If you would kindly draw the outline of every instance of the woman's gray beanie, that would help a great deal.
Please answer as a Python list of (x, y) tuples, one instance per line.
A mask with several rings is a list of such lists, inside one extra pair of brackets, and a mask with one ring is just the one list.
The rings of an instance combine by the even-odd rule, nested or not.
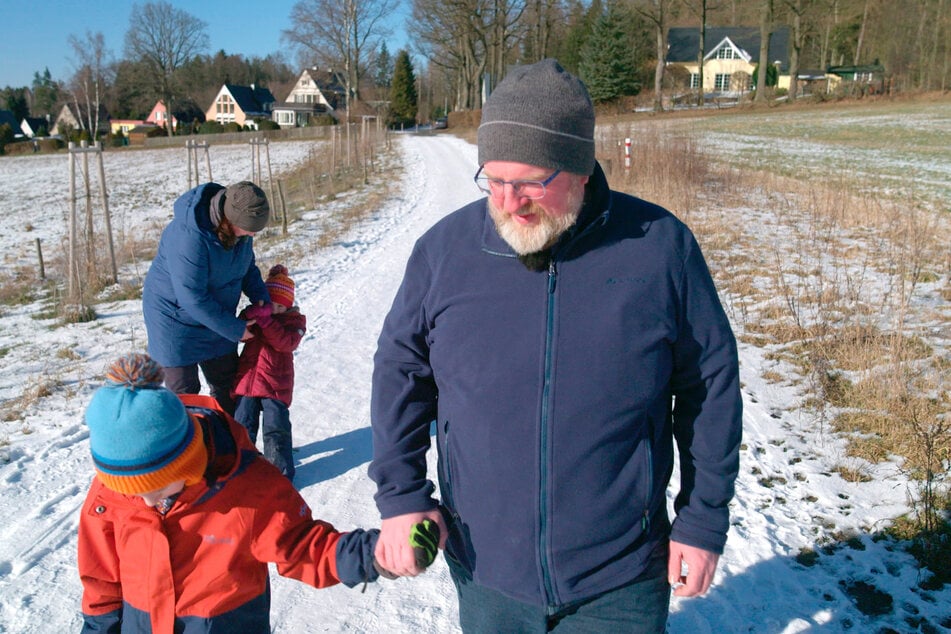
[(481, 166), (490, 160), (511, 161), (566, 171), (582, 175), (593, 174), (595, 163), (594, 126), (595, 120), (594, 109), (586, 87), (578, 78), (564, 70), (555, 59), (546, 59), (533, 64), (516, 67), (498, 85), (484, 104), (478, 134), (478, 161)]

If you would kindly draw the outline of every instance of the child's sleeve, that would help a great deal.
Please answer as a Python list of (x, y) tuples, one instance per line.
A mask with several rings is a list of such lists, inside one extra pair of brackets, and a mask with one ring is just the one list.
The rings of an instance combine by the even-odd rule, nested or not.
[(294, 314), (286, 318), (273, 318), (266, 326), (262, 326), (263, 335), (267, 345), (280, 352), (292, 352), (296, 350), (306, 332), (306, 320), (304, 316), (299, 314)]
[(246, 478), (255, 483), (253, 491), (249, 492), (248, 503), (255, 507), (253, 526), (251, 530), (253, 555), (258, 561), (275, 563), (279, 574), (321, 588), (332, 586), (339, 582), (336, 564), (335, 550), (341, 535), (330, 523), (314, 519), (308, 505), (285, 477), (260, 457), (258, 462), (250, 466)]
[(103, 505), (96, 502), (101, 484), (95, 479), (81, 511), (78, 535), (78, 569), (83, 588), (82, 605), (83, 633), (100, 632), (119, 634), (121, 628), (122, 614), (122, 590), (119, 569), (119, 559), (115, 543), (114, 524), (102, 515)]
[(336, 555), (337, 574), (341, 582), (349, 587), (376, 581), (380, 575), (374, 563), (374, 553), (379, 534), (379, 529), (364, 530), (356, 529), (350, 532), (342, 534), (337, 544)]

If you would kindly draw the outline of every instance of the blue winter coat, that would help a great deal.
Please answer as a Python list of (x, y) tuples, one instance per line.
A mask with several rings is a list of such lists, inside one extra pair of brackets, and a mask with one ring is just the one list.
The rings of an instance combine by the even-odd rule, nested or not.
[(210, 219), (209, 201), (223, 187), (215, 183), (206, 183), (186, 192), (175, 202), (173, 219), (163, 232), (157, 254), (146, 277), (143, 292), (143, 309), (148, 338), (148, 353), (161, 365), (171, 367), (185, 366), (222, 356), (234, 350), (245, 329), (245, 322), (235, 316), (242, 291), (252, 303), (271, 301), (254, 258), (252, 236), (241, 237), (232, 249), (226, 250), (217, 237)]
[[(430, 446), (430, 423), (436, 421), (440, 497), (451, 523), (446, 554), (478, 583), (530, 604), (558, 607), (621, 586), (647, 571), (665, 574), (667, 539), (721, 553), (729, 526), (728, 509), (737, 473), (742, 414), (736, 343), (700, 249), (689, 229), (667, 210), (610, 189), (599, 166), (587, 186), (586, 202), (577, 226), (557, 243), (548, 272), (527, 270), (497, 233), (482, 199), (443, 218), (415, 243), (401, 286), (383, 326), (375, 358), (371, 410), (375, 453), (369, 474), (378, 483), (377, 504), (383, 518), (435, 508), (434, 486), (427, 478), (425, 452)], [(668, 520), (665, 493), (673, 469), (675, 435), (681, 461), (681, 483), (672, 530)]]

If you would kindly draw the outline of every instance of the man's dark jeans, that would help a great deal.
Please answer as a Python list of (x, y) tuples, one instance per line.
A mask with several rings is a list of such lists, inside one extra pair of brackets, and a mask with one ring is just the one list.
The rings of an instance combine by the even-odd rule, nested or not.
[(456, 586), (459, 602), (460, 625), (465, 634), (535, 634), (555, 631), (559, 634), (625, 633), (636, 634), (659, 634), (665, 632), (669, 609), (670, 587), (664, 574), (639, 578), (624, 586), (591, 598), (563, 606), (550, 615), (545, 608), (520, 602), (495, 591), (475, 584), (448, 559), (452, 578)]

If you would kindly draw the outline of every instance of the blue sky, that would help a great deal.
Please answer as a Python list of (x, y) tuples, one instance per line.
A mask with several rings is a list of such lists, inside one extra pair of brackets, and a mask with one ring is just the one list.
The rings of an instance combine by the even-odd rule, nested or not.
[[(116, 59), (122, 57), (125, 37), (133, 4), (131, 0), (3, 0), (0, 5), (4, 23), (3, 34), (0, 38), (0, 86), (31, 86), (34, 72), (41, 72), (48, 67), (54, 79), (64, 81), (74, 73), (73, 52), (67, 41), (70, 35), (83, 39), (87, 31), (102, 32), (108, 49)], [(169, 0), (172, 6), (184, 10), (205, 22), (210, 42), (208, 54), (222, 49), (228, 53), (262, 57), (281, 50), (281, 32), (290, 26), (289, 17), (296, 0), (200, 0)], [(402, 40), (402, 24), (393, 24), (395, 37), (387, 42)], [(294, 55), (289, 53), (286, 60), (294, 66)]]

